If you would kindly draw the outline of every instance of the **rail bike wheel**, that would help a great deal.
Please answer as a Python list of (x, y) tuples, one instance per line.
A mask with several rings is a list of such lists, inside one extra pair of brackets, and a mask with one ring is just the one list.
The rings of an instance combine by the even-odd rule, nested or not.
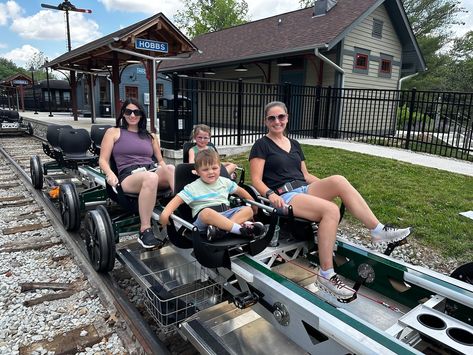
[(30, 159), (30, 175), (33, 187), (38, 190), (42, 189), (43, 185), (43, 168), (40, 157), (36, 155), (33, 155)]
[(115, 259), (115, 241), (112, 223), (107, 211), (103, 206), (99, 206), (94, 210), (88, 211), (85, 220), (85, 239), (90, 261), (92, 265), (97, 272), (107, 272), (113, 270)]
[(452, 272), (450, 276), (454, 278), (465, 282), (471, 284), (473, 284), (473, 262), (471, 262), (463, 265), (459, 267)]
[(70, 183), (65, 183), (60, 185), (59, 190), (59, 199), (60, 213), (62, 221), (64, 226), (67, 231), (75, 231), (79, 229), (80, 225), (80, 202), (78, 194), (74, 184)]

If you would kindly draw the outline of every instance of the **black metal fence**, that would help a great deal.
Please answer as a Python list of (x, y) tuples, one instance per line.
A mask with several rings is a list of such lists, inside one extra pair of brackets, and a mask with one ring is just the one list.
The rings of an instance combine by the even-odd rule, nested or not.
[(288, 131), (290, 136), (297, 139), (326, 137), (353, 140), (372, 144), (396, 147), (473, 161), (473, 93), (438, 92), (412, 90), (408, 91), (364, 89), (344, 89), (283, 84), (248, 83), (241, 80), (236, 81), (180, 77), (173, 75), (173, 103), (167, 109), (159, 112), (162, 146), (173, 149), (179, 149), (184, 141), (189, 141), (192, 128), (197, 122), (209, 125), (212, 129), (213, 140), (216, 145), (239, 145), (251, 143), (265, 134), (263, 109), (268, 102), (278, 100), (286, 103), (290, 116)]

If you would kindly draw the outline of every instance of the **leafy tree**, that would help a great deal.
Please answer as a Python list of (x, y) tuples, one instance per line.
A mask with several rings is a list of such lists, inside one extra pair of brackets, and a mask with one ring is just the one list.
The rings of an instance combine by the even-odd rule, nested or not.
[[(32, 67), (34, 70), (34, 75), (35, 81), (38, 81), (46, 79), (46, 72), (44, 68), (41, 68), (45, 62), (47, 60), (46, 59), (43, 52), (39, 51), (32, 55), (32, 57), (27, 61), (26, 66), (27, 69), (30, 73)], [(51, 74), (50, 78), (54, 78), (53, 74), (52, 76)]]
[(250, 19), (247, 17), (248, 11), (248, 5), (245, 0), (184, 0), (185, 10), (181, 11), (177, 11), (176, 15), (174, 16), (176, 24), (181, 28), (192, 38), (205, 33), (216, 31), (233, 26), (245, 23)]
[(27, 71), (24, 69), (16, 66), (12, 61), (5, 58), (0, 57), (0, 80), (4, 80), (3, 79), (15, 74), (19, 73), (23, 74), (28, 75)]
[(302, 8), (306, 8), (314, 5), (315, 4), (315, 0), (299, 0), (300, 7)]

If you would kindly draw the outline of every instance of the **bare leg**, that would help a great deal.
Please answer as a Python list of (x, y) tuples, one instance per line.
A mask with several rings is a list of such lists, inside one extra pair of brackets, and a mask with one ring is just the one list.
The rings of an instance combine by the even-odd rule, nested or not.
[(232, 228), (234, 223), (240, 224), (252, 218), (253, 214), (251, 207), (245, 207), (233, 215), (231, 219), (229, 219), (222, 215), (218, 212), (209, 208), (205, 208), (199, 213), (199, 217), (205, 224), (212, 225), (218, 228), (229, 232)]
[(338, 206), (331, 202), (324, 199), (306, 194), (298, 194), (292, 199), (290, 203), (293, 207), (294, 215), (300, 217), (313, 221), (319, 221), (318, 238), (318, 243), (320, 258), (320, 264), (323, 270), (326, 270), (333, 267), (332, 255), (335, 242), (337, 229), (340, 216)]
[(151, 172), (141, 172), (128, 176), (122, 183), (122, 187), (125, 192), (138, 193), (139, 195), (138, 200), (140, 220), (141, 225), (140, 230), (141, 231), (151, 227), (151, 218), (152, 212), (156, 203), (156, 197), (159, 179), (158, 174)]
[(339, 196), (350, 213), (364, 224), (368, 229), (373, 229), (378, 225), (379, 221), (373, 213), (366, 202), (360, 194), (348, 181), (345, 177), (338, 175), (334, 175), (314, 182), (309, 185), (308, 193), (326, 200), (330, 201)]
[(172, 191), (174, 191), (174, 175), (175, 167), (171, 164), (167, 165), (167, 171), (163, 171), (165, 170), (160, 166), (157, 170), (156, 173), (159, 177), (159, 183), (160, 181), (159, 188), (162, 189), (171, 188)]

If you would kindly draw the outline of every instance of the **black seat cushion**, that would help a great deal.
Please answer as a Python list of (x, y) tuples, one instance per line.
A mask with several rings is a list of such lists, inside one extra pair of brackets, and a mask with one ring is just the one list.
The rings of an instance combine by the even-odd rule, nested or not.
[[(183, 145), (183, 163), (189, 163), (189, 150), (193, 148), (196, 144), (195, 142), (185, 142)], [(210, 142), (207, 145), (212, 147), (218, 152), (214, 144)]]
[(89, 148), (91, 144), (91, 140), (88, 131), (82, 128), (74, 129), (76, 128), (63, 128), (65, 127), (59, 129), (59, 148), (62, 150), (65, 160), (80, 160), (96, 158), (88, 154)]
[(96, 124), (91, 126), (90, 135), (90, 136), (92, 143), (93, 152), (98, 155), (99, 153), (100, 155), (100, 149), (102, 140), (107, 130), (107, 129), (113, 127), (110, 125), (102, 125)]
[(68, 125), (57, 125), (53, 124), (48, 126), (47, 130), (47, 134), (46, 136), (47, 140), (51, 147), (56, 148), (54, 149), (59, 149), (59, 137), (60, 129), (63, 128), (68, 128), (72, 129), (72, 126)]

